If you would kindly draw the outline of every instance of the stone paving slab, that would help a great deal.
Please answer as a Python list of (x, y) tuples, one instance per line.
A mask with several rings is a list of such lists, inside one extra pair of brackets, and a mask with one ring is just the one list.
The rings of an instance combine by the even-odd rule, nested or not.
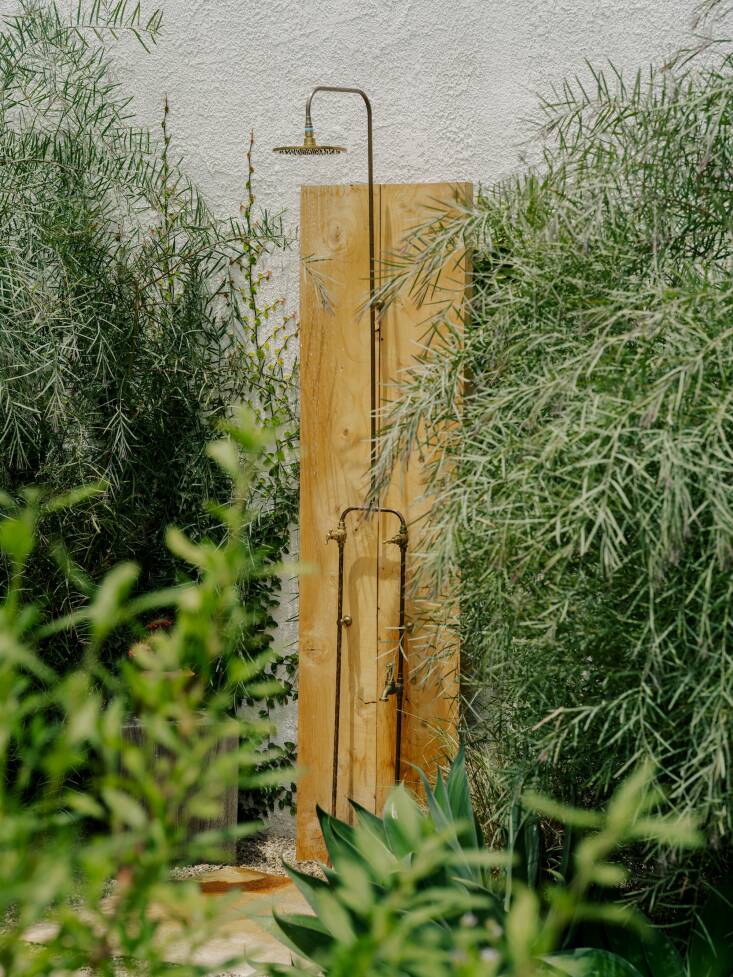
[[(159, 934), (167, 946), (166, 957), (171, 963), (192, 962), (212, 968), (212, 974), (224, 973), (229, 977), (246, 977), (256, 972), (253, 963), (289, 963), (293, 958), (293, 953), (276, 938), (272, 918), (273, 908), (279, 913), (311, 913), (307, 903), (290, 880), (282, 876), (270, 875), (243, 867), (220, 869), (198, 876), (199, 885), (207, 897), (221, 903), (221, 919), (217, 922), (213, 938), (193, 950), (183, 935), (177, 939), (180, 923), (163, 921)], [(54, 923), (41, 923), (29, 929), (25, 935), (27, 942), (41, 944), (51, 939), (55, 933)], [(234, 958), (246, 958), (250, 963), (231, 968), (227, 963)], [(120, 970), (130, 975), (130, 963)]]
[[(227, 877), (231, 887), (225, 892), (208, 890), (213, 899), (222, 898), (222, 918), (215, 937), (193, 954), (192, 962), (214, 967), (234, 956), (245, 956), (252, 962), (289, 963), (293, 953), (276, 938), (272, 921), (272, 909), (280, 913), (311, 913), (307, 903), (290, 880), (282, 877), (249, 872), (257, 878), (246, 879), (247, 888), (240, 888), (242, 881), (240, 868), (240, 879), (232, 878), (233, 873), (227, 869), (215, 874), (215, 879), (203, 875), (199, 880), (203, 892), (207, 892), (206, 884), (212, 881), (218, 882)], [(185, 944), (171, 946), (171, 962), (180, 962), (187, 959)], [(254, 967), (246, 966), (226, 972), (243, 977), (254, 972)]]

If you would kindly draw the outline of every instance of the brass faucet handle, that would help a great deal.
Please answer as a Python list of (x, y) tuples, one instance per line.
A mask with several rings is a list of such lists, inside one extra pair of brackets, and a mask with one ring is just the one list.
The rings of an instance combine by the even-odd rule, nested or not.
[(401, 528), (397, 534), (390, 538), (387, 538), (384, 542), (387, 544), (393, 544), (406, 549), (408, 542), (408, 532), (406, 528)]
[(397, 693), (398, 689), (394, 676), (394, 665), (391, 661), (387, 666), (387, 674), (384, 688), (380, 697), (380, 701), (387, 701), (390, 696)]
[(338, 528), (329, 530), (326, 536), (326, 543), (334, 539), (339, 545), (344, 545), (346, 538), (346, 530), (343, 523), (339, 523)]

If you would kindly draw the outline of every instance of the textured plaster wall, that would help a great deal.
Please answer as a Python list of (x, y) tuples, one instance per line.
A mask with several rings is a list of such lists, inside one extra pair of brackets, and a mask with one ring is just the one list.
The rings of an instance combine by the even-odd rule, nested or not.
[(297, 216), (298, 186), (304, 182), (347, 182), (364, 180), (364, 118), (359, 99), (319, 94), (314, 103), (314, 124), (322, 139), (350, 146), (350, 154), (331, 158), (295, 159), (272, 156), (269, 147), (301, 138), (304, 99), (315, 83), (363, 86), (374, 103), (376, 179), (384, 181), (491, 180), (513, 170), (530, 129), (525, 120), (534, 113), (537, 92), (548, 92), (552, 84), (583, 67), (584, 60), (601, 63), (608, 58), (621, 68), (633, 69), (672, 50), (687, 34), (694, 0), (419, 0), (148, 0), (165, 11), (165, 35), (151, 56), (132, 45), (123, 45), (119, 57), (120, 80), (137, 95), (138, 114), (151, 124), (159, 120), (164, 92), (171, 98), (173, 132), (190, 170), (219, 209), (235, 211), (242, 195), (243, 155), (249, 129), (255, 130), (258, 198), (262, 205)]
[[(365, 165), (364, 110), (359, 99), (319, 95), (314, 102), (314, 125), (322, 140), (350, 146), (350, 154), (331, 158), (291, 159), (273, 156), (270, 146), (301, 139), (305, 96), (316, 83), (363, 87), (373, 98), (375, 122), (375, 164), (377, 181), (492, 180), (516, 168), (531, 130), (525, 120), (535, 112), (536, 97), (589, 61), (631, 70), (668, 53), (687, 38), (693, 3), (683, 0), (388, 0), (158, 0), (165, 12), (165, 33), (158, 48), (148, 55), (132, 44), (123, 43), (118, 54), (119, 80), (135, 95), (139, 118), (154, 125), (160, 120), (164, 93), (170, 97), (172, 132), (192, 174), (220, 212), (236, 212), (242, 196), (243, 157), (250, 128), (256, 135), (255, 177), (258, 203), (274, 211), (284, 210), (291, 225), (297, 221), (299, 184), (363, 181)], [(297, 306), (297, 265), (294, 256), (276, 262), (275, 277), (291, 308)], [(283, 641), (294, 641), (293, 602), (283, 609)], [(294, 736), (294, 713), (284, 717), (284, 735)]]
[(264, 204), (296, 210), (298, 183), (363, 179), (363, 123), (359, 101), (320, 95), (314, 106), (314, 121), (321, 136), (350, 145), (354, 151), (345, 157), (293, 161), (270, 156), (267, 148), (302, 133), (302, 105), (315, 82), (363, 86), (373, 98), (378, 180), (492, 179), (515, 166), (518, 142), (527, 131), (523, 120), (532, 113), (536, 91), (546, 92), (552, 83), (583, 67), (584, 58), (598, 63), (607, 58), (619, 66), (632, 69), (669, 50), (686, 35), (692, 3), (681, 0), (431, 0), (157, 0), (165, 12), (165, 37), (151, 57), (128, 45), (120, 56), (120, 71), (137, 94), (140, 114), (152, 123), (159, 118), (163, 92), (171, 97), (176, 135), (194, 173), (221, 208), (235, 208), (241, 195), (241, 159), (247, 132), (253, 127), (258, 141), (260, 198)]

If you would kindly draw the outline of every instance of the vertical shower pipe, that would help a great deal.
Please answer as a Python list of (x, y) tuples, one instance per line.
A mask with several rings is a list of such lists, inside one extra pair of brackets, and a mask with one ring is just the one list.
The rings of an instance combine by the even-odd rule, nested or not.
[[(305, 142), (310, 137), (315, 141), (311, 110), (312, 100), (319, 91), (340, 94), (353, 94), (359, 96), (364, 102), (367, 118), (368, 222), (369, 263), (370, 374), (370, 489), (373, 494), (376, 486), (377, 418), (377, 366), (376, 349), (377, 335), (375, 297), (375, 231), (374, 208), (373, 131), (371, 101), (363, 90), (349, 87), (321, 85), (314, 88), (307, 100), (305, 111)], [(337, 539), (339, 547), (339, 570), (337, 623), (333, 764), (332, 783), (332, 815), (336, 814), (338, 779), (342, 653), (342, 632), (346, 622), (343, 618), (343, 585), (346, 532), (343, 513), (336, 533), (344, 533)]]
[[(377, 352), (376, 347), (379, 331), (376, 320), (375, 285), (374, 184), (374, 143), (372, 133), (372, 105), (367, 94), (360, 88), (345, 88), (329, 85), (318, 85), (309, 96), (305, 108), (305, 132), (315, 140), (310, 106), (316, 92), (338, 92), (361, 96), (367, 115), (367, 182), (369, 225), (369, 363), (371, 395), (369, 483), (373, 498), (376, 489), (377, 441)], [(331, 813), (335, 815), (338, 795), (338, 753), (341, 706), (341, 653), (343, 629), (351, 624), (351, 616), (343, 617), (344, 565), (344, 550), (346, 543), (345, 515), (362, 507), (352, 506), (342, 514), (335, 536), (339, 549), (338, 605), (336, 623), (336, 702), (334, 724), (333, 774), (331, 793)], [(407, 527), (401, 512), (372, 506), (364, 509), (374, 512), (392, 512), (400, 518), (400, 595), (400, 608), (397, 677), (395, 689), (397, 718), (395, 734), (395, 783), (399, 783), (402, 747), (402, 703), (404, 676), (405, 604)], [(386, 687), (381, 699), (387, 697)]]
[[(379, 331), (376, 324), (374, 184), (372, 106), (369, 98), (363, 90), (356, 88), (323, 85), (315, 87), (307, 99), (305, 113), (305, 141), (315, 140), (311, 109), (313, 97), (319, 92), (355, 94), (363, 99), (367, 117), (368, 224), (369, 260), (370, 379), (370, 489), (373, 497), (376, 488), (377, 432), (377, 352), (376, 347)], [(346, 538), (345, 517), (351, 511), (388, 511), (375, 506), (365, 507), (350, 507), (342, 513), (337, 530), (330, 532), (327, 539), (335, 539), (339, 547), (335, 693), (332, 792), (332, 814), (336, 814), (338, 778), (343, 627), (351, 625), (351, 617), (343, 614), (344, 553)], [(401, 549), (400, 588), (400, 602), (398, 683), (395, 692), (397, 696), (396, 708), (397, 712), (395, 758), (395, 782), (399, 781), (401, 758), (402, 696), (404, 641), (404, 598), (407, 531), (405, 521), (401, 514), (394, 512), (401, 519), (401, 531), (404, 535), (405, 542)]]

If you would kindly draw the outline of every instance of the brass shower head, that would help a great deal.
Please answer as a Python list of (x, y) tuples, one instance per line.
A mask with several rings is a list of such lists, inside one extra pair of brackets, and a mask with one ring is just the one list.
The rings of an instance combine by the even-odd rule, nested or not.
[(327, 145), (321, 145), (317, 144), (312, 126), (305, 125), (304, 141), (302, 145), (283, 146), (275, 147), (273, 151), (280, 154), (287, 155), (333, 155), (346, 152), (346, 147)]

